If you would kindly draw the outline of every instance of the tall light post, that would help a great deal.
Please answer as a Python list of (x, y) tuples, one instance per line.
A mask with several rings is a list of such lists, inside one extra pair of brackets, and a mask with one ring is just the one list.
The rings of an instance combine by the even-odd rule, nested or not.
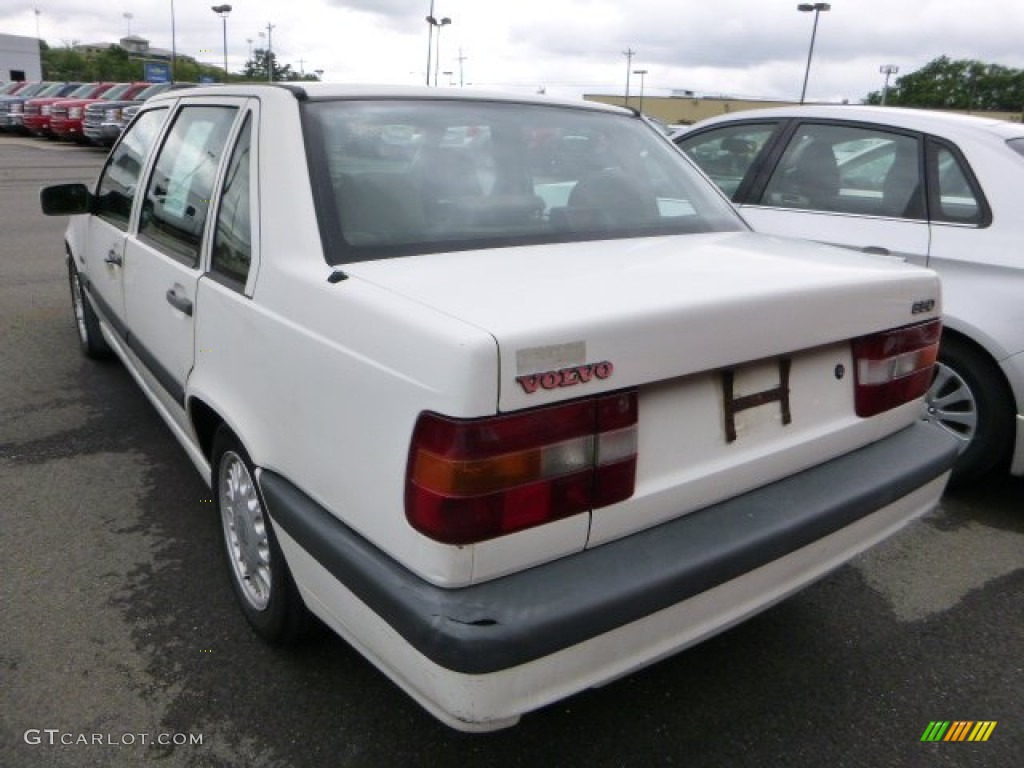
[(822, 11), (828, 12), (831, 8), (830, 3), (818, 2), (816, 3), (802, 3), (797, 6), (798, 11), (803, 12), (814, 12), (814, 20), (811, 39), (800, 100), (800, 104), (804, 104), (813, 53), (819, 16)]
[(223, 51), (224, 73), (224, 82), (227, 83), (228, 79), (227, 45), (226, 30), (226, 21), (228, 16), (232, 9), (231, 4), (223, 4), (212, 6), (210, 10), (219, 15), (222, 21), (223, 37)]
[(176, 73), (176, 26), (175, 19), (174, 0), (171, 0), (170, 5), (171, 10), (172, 32), (171, 68), (171, 78), (172, 82), (177, 80)]
[(630, 85), (630, 81), (631, 65), (632, 59), (636, 52), (630, 48), (626, 48), (628, 49), (622, 53), (627, 59), (627, 68), (624, 106), (629, 107)]
[(426, 70), (426, 85), (430, 86), (430, 76), (432, 61), (432, 46), (434, 23), (433, 25), (434, 13), (434, 0), (431, 0), (429, 13), (426, 19), (428, 26), (428, 44)]
[(895, 65), (887, 64), (885, 65), (881, 65), (879, 69), (880, 73), (884, 74), (885, 76), (881, 99), (881, 105), (886, 105), (890, 76), (898, 73), (899, 67)]
[(643, 110), (644, 90), (645, 77), (648, 72), (648, 69), (639, 69), (633, 70), (633, 74), (636, 74), (640, 75), (641, 80), (640, 87), (639, 106), (639, 110), (642, 114)]
[[(443, 27), (452, 23), (451, 18), (445, 17), (438, 19), (431, 15), (426, 19), (430, 26), (431, 30), (436, 28), (437, 41), (436, 50), (434, 57), (434, 86), (438, 87), (438, 79), (441, 45), (441, 32)], [(429, 65), (428, 63), (427, 83), (429, 86)]]
[(129, 12), (126, 12), (122, 14), (126, 21), (126, 36), (131, 36), (131, 21), (133, 18), (133, 14)]
[(272, 43), (272, 31), (275, 25), (268, 23), (266, 27), (267, 31), (266, 35), (267, 39), (267, 52), (266, 56), (267, 60), (268, 76), (268, 82), (274, 82)]

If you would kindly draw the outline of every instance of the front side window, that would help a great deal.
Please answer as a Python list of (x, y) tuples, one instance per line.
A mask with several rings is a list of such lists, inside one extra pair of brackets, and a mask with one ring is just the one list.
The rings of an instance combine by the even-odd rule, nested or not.
[(760, 199), (760, 204), (777, 207), (864, 215), (919, 219), (925, 216), (921, 140), (908, 135), (858, 126), (815, 124), (804, 124), (799, 127), (789, 142)]
[(711, 130), (693, 136), (684, 135), (675, 142), (715, 183), (730, 199), (734, 196), (758, 154), (776, 129), (776, 123), (733, 125)]
[(122, 230), (127, 230), (132, 207), (144, 162), (159, 133), (167, 114), (167, 109), (157, 109), (143, 113), (127, 131), (112, 152), (103, 170), (97, 186), (96, 199), (96, 214)]
[(230, 159), (221, 196), (212, 249), (210, 269), (213, 274), (226, 278), (227, 282), (240, 291), (244, 287), (248, 276), (251, 260), (250, 171), (251, 128), (252, 118), (251, 113), (246, 119)]
[(635, 117), (593, 110), (515, 103), (395, 100), (309, 102), (303, 105), (313, 189), (328, 259), (332, 264), (420, 253), (573, 241), (745, 229), (735, 213), (654, 128)]
[(193, 267), (198, 264), (202, 236), (211, 200), (216, 174), (229, 132), (237, 112), (236, 108), (223, 106), (186, 106), (180, 111), (161, 148), (145, 194), (138, 237), (185, 264)]

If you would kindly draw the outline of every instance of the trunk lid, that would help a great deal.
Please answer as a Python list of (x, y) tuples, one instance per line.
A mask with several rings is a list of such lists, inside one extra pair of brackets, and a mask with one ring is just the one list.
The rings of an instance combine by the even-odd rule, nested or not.
[[(932, 299), (938, 312), (939, 284), (933, 273), (885, 258), (875, 258), (805, 242), (743, 232), (564, 244), (439, 254), (345, 265), (346, 271), (488, 331), (498, 342), (502, 374), (498, 387), (498, 410), (509, 411), (626, 387), (642, 385), (812, 347), (926, 319), (929, 315), (912, 313), (915, 303)], [(525, 378), (579, 365), (585, 380), (557, 386)], [(599, 376), (584, 366), (611, 362), (611, 373)]]
[[(638, 389), (636, 490), (628, 500), (592, 511), (585, 547), (597, 545), (739, 494), (841, 455), (904, 428), (919, 416), (917, 401), (867, 419), (855, 415), (852, 338), (937, 318), (941, 308), (939, 280), (931, 270), (807, 242), (743, 233), (591, 242), (434, 255), (346, 265), (346, 272), (484, 329), (496, 339), (501, 373), (496, 395), (498, 411), (510, 411), (627, 388)], [(491, 569), (484, 550), (478, 552), (475, 578), (489, 578)], [(762, 404), (733, 406), (768, 392)], [(786, 401), (769, 394), (786, 388)]]

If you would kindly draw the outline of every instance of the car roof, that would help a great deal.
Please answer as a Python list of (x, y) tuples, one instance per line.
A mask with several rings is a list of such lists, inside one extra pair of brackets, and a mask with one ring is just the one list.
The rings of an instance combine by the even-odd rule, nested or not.
[(1024, 125), (982, 115), (967, 115), (936, 110), (862, 105), (804, 105), (800, 106), (754, 109), (705, 119), (674, 134), (673, 138), (683, 135), (713, 124), (765, 118), (799, 118), (841, 120), (876, 123), (934, 134), (950, 136), (983, 135), (991, 137), (994, 133), (1003, 139), (1024, 137)]
[(207, 85), (193, 89), (181, 90), (154, 96), (147, 103), (154, 103), (193, 96), (213, 97), (246, 96), (268, 96), (289, 90), (297, 99), (304, 101), (321, 101), (351, 99), (404, 99), (479, 102), (483, 101), (570, 107), (592, 111), (619, 114), (637, 114), (632, 110), (602, 103), (505, 92), (420, 86), (396, 86), (328, 83), (284, 83)]

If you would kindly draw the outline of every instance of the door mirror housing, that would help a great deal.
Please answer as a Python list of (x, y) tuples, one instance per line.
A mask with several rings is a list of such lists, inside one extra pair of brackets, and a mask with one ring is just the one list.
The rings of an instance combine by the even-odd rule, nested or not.
[(46, 187), (40, 190), (40, 200), (42, 212), (47, 215), (70, 215), (91, 213), (93, 205), (93, 196), (86, 185), (79, 183), (66, 183)]

